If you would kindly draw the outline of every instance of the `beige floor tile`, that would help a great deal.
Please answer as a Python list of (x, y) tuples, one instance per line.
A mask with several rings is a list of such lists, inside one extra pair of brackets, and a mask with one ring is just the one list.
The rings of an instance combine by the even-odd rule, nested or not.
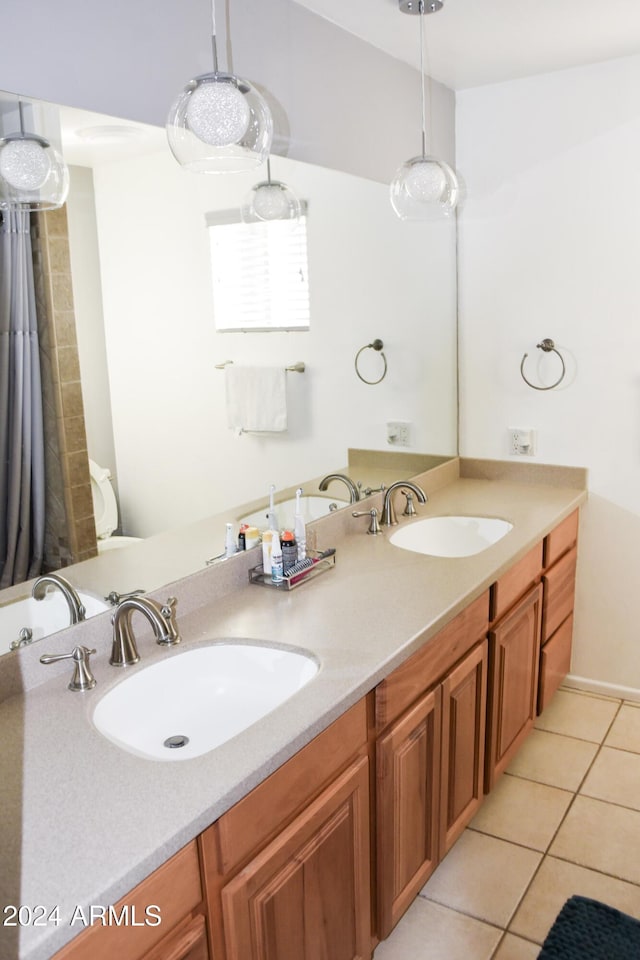
[(640, 754), (603, 747), (596, 759), (580, 791), (584, 795), (640, 810)]
[(537, 960), (539, 952), (539, 945), (507, 933), (504, 938), (494, 956), (493, 960)]
[(508, 773), (567, 790), (577, 790), (599, 748), (597, 744), (540, 730), (534, 729), (508, 768)]
[(510, 926), (509, 931), (542, 943), (566, 900), (574, 894), (585, 896), (601, 901), (640, 918), (640, 891), (634, 885), (577, 865), (548, 857), (544, 860)]
[(640, 885), (640, 812), (579, 795), (575, 800), (550, 848), (550, 854)]
[(542, 851), (548, 847), (573, 797), (573, 793), (543, 784), (504, 774), (500, 779), (471, 823), (471, 828), (487, 834)]
[(619, 701), (603, 699), (588, 695), (559, 690), (534, 724), (536, 728), (580, 739), (601, 743), (606, 735), (620, 705)]
[(418, 898), (412, 905), (386, 940), (380, 943), (374, 953), (375, 960), (490, 960), (501, 935), (501, 931), (482, 922), (455, 912), (437, 904)]
[(637, 705), (626, 704), (623, 704), (605, 741), (607, 746), (640, 753), (640, 710)]
[(436, 870), (421, 892), (422, 896), (454, 909), (505, 928), (514, 912), (532, 877), (541, 859), (541, 853), (470, 830), (466, 830)]

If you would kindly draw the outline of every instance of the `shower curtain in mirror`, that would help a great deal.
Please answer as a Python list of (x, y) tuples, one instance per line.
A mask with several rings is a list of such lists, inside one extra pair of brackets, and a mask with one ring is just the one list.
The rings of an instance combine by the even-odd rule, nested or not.
[(44, 446), (40, 368), (29, 211), (18, 209), (3, 213), (0, 228), (0, 588), (6, 587), (38, 575), (41, 569), (44, 544)]

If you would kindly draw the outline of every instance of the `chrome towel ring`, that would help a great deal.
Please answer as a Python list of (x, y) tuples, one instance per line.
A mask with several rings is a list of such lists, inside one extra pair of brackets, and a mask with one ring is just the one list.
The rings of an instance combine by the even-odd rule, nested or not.
[(548, 386), (539, 386), (530, 382), (525, 375), (524, 370), (524, 365), (529, 353), (525, 353), (521, 361), (520, 370), (521, 375), (527, 385), (536, 390), (543, 391), (550, 390), (558, 386), (565, 376), (566, 370), (564, 359), (557, 349), (553, 340), (549, 338), (546, 338), (536, 345), (537, 348), (541, 349), (546, 353), (552, 352), (556, 353), (560, 360), (562, 368), (559, 378), (552, 384)]
[[(387, 371), (387, 363), (385, 355), (383, 351), (383, 341), (379, 339), (376, 339), (372, 342), (362, 347), (357, 353), (355, 359), (355, 369), (358, 377), (366, 384), (373, 385), (380, 383), (385, 378)], [(363, 351), (370, 348), (380, 353), (384, 366), (382, 374), (377, 380), (367, 380), (360, 372), (358, 366), (359, 358)]]

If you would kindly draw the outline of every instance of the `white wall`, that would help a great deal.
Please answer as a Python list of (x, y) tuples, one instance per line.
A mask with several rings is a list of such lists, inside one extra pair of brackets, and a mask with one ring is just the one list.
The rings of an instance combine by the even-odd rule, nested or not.
[[(124, 533), (143, 537), (223, 510), (228, 506), (264, 496), (271, 481), (281, 488), (346, 465), (349, 446), (387, 450), (386, 420), (413, 421), (412, 450), (451, 455), (456, 453), (455, 223), (401, 223), (391, 211), (387, 186), (311, 165), (282, 160), (274, 161), (273, 176), (284, 180), (309, 203), (308, 226), (311, 332), (215, 334), (206, 210), (237, 208), (255, 181), (255, 174), (205, 178), (183, 172), (166, 151), (145, 158), (98, 166), (94, 174), (106, 336), (116, 451), (117, 476)], [(229, 358), (237, 363), (288, 365), (302, 359), (307, 372), (287, 374), (289, 425), (286, 434), (237, 436), (227, 428), (224, 373), (213, 367)], [(368, 387), (357, 378), (353, 364), (357, 350), (377, 338), (382, 338), (389, 370), (382, 384)], [(368, 350), (361, 367), (371, 380), (381, 374), (381, 359)]]
[[(530, 426), (538, 429), (538, 461), (585, 466), (589, 469), (589, 500), (582, 517), (573, 673), (603, 683), (640, 689), (639, 627), (640, 595), (640, 281), (637, 256), (640, 232), (640, 56), (462, 92), (457, 99), (457, 164), (469, 193), (460, 219), (461, 455), (508, 458), (507, 426)], [(548, 383), (558, 367), (536, 362), (536, 342), (550, 336), (567, 359), (568, 373), (560, 388), (542, 393), (526, 387), (519, 373), (521, 357), (528, 350), (527, 374)]]

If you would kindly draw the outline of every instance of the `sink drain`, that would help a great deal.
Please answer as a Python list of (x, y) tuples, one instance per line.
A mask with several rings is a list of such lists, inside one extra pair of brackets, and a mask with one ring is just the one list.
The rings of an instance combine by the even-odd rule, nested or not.
[(182, 735), (173, 735), (165, 740), (163, 744), (166, 748), (173, 749), (180, 748), (186, 746), (189, 742), (189, 737)]

